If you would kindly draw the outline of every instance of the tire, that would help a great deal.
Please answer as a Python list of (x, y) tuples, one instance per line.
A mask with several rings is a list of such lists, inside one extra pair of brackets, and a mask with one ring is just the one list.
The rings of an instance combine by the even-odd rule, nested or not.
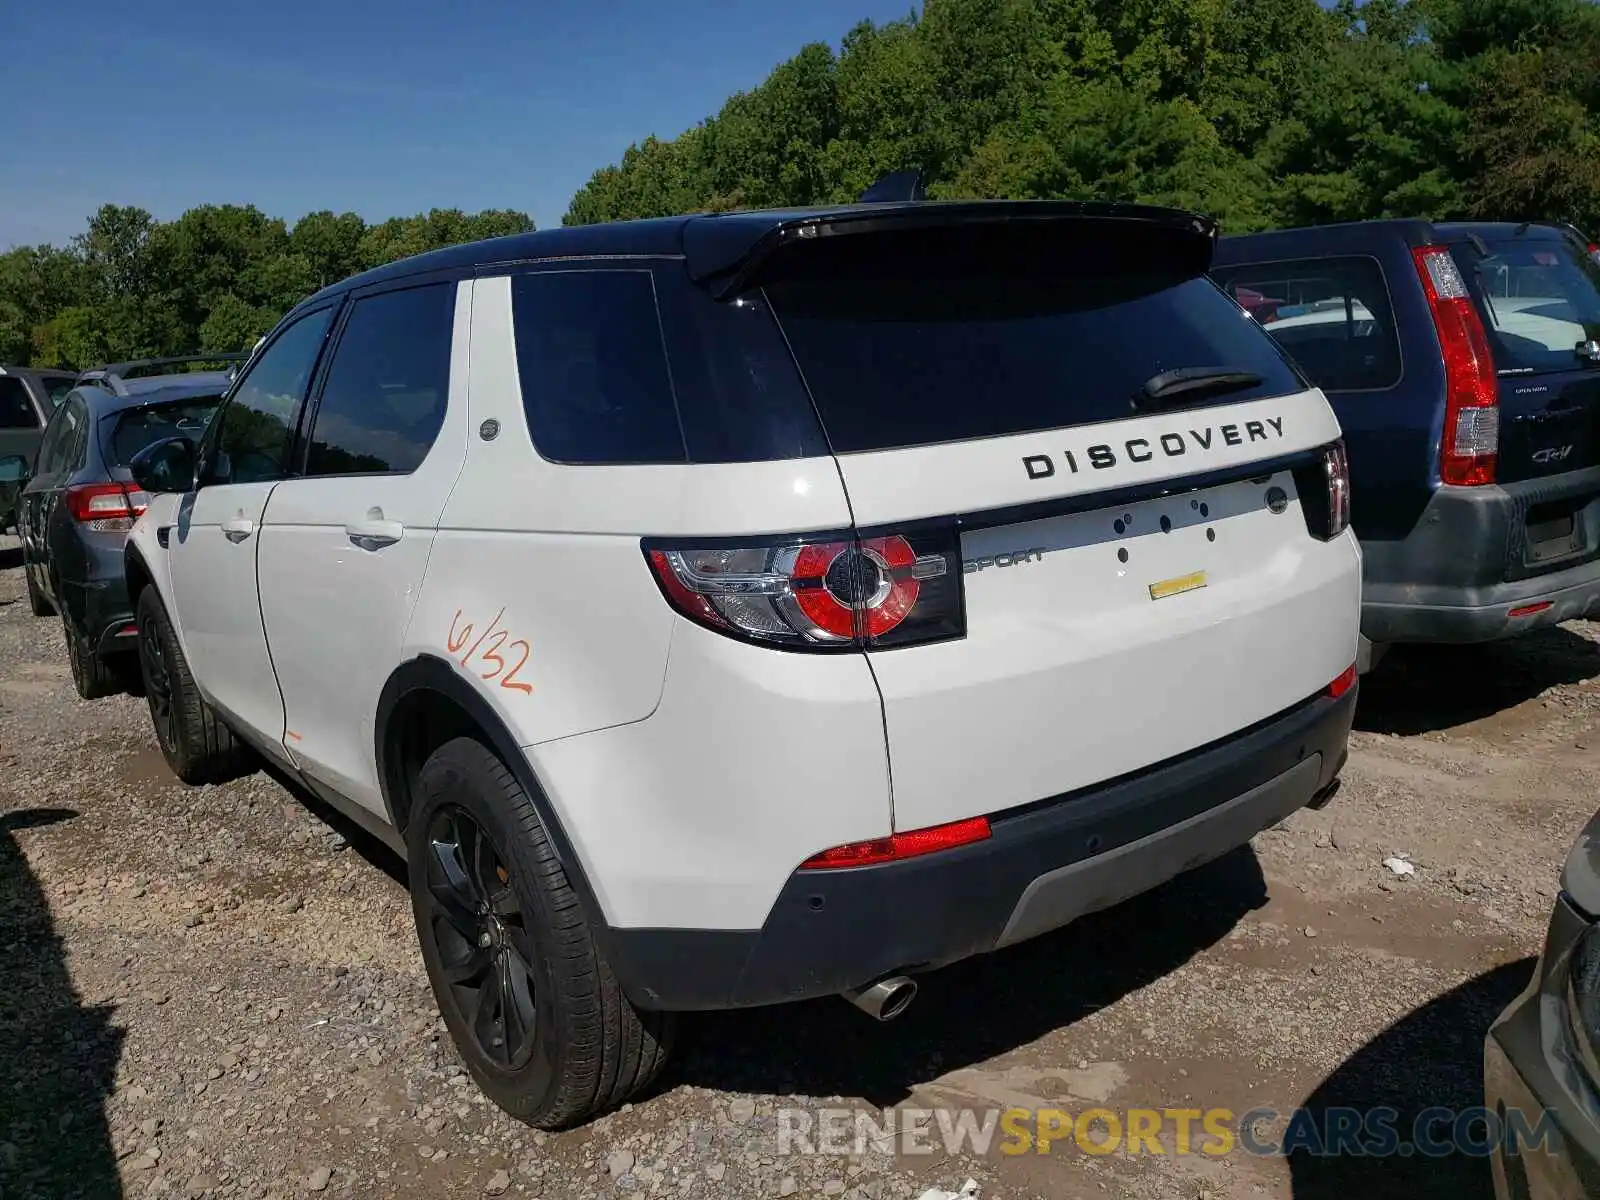
[(157, 589), (147, 586), (140, 594), (136, 608), (138, 631), (138, 655), (143, 687), (160, 747), (169, 766), (181, 781), (191, 784), (217, 783), (251, 773), (256, 765), (252, 750), (238, 740), (200, 695)]
[(407, 833), (409, 883), (424, 963), (444, 1020), (472, 1078), (496, 1105), (519, 1120), (543, 1129), (566, 1129), (625, 1101), (655, 1079), (667, 1059), (674, 1025), (671, 1014), (643, 1012), (630, 1005), (596, 944), (581, 902), (571, 887), (530, 799), (504, 763), (477, 740), (462, 736), (438, 748), (423, 765)]
[(54, 608), (36, 584), (31, 568), (25, 564), (24, 569), (29, 607), (32, 614), (37, 617), (44, 617), (54, 614)]
[(122, 679), (113, 667), (102, 659), (88, 640), (74, 630), (69, 619), (63, 615), (62, 626), (74, 685), (80, 697), (87, 700), (96, 700), (122, 691)]

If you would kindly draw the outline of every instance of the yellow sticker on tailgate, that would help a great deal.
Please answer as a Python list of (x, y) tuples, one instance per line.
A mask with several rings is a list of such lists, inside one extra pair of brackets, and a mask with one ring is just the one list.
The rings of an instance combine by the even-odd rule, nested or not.
[(1207, 573), (1202, 570), (1150, 584), (1148, 588), (1151, 599), (1156, 600), (1203, 588), (1207, 585)]

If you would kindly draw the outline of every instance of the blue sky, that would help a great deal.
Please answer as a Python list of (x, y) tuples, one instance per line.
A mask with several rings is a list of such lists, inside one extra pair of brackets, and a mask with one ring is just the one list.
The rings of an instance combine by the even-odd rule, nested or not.
[(910, 12), (912, 0), (676, 0), (605, 0), (591, 5), (422, 0), (284, 0), (272, 5), (165, 0), (46, 2), (14, 4), (6, 15), (5, 98), (0, 105), (0, 245), (67, 241), (102, 203), (138, 205), (167, 220), (198, 203), (249, 203), (290, 221), (313, 209), (353, 210), (372, 220), (439, 207), (521, 209), (544, 227), (557, 224), (575, 188), (650, 132), (669, 138), (717, 109), (731, 92), (753, 86), (807, 40), (837, 41), (858, 19), (890, 20)]

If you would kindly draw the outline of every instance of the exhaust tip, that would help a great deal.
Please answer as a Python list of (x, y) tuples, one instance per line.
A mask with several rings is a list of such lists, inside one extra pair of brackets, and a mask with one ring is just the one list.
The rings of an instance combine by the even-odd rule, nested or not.
[(917, 994), (918, 986), (914, 980), (905, 976), (889, 976), (863, 988), (842, 993), (845, 998), (868, 1015), (879, 1021), (889, 1021), (902, 1014), (909, 1006)]

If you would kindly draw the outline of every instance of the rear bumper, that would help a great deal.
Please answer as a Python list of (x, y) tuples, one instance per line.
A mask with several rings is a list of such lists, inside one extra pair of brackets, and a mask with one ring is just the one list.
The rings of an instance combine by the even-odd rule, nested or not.
[(952, 850), (879, 866), (793, 873), (759, 930), (610, 929), (607, 944), (613, 970), (636, 1005), (662, 1009), (713, 1009), (777, 1003), (837, 993), (892, 973), (927, 970), (1027, 939), (1130, 897), (1236, 848), (1326, 790), (1342, 768), (1356, 697), (1354, 690), (1337, 700), (1323, 695), (1225, 741), (1105, 785), (994, 815), (990, 839)]
[[(1514, 636), (1539, 627), (1600, 612), (1600, 471), (1598, 467), (1547, 479), (1498, 486), (1438, 488), (1411, 533), (1401, 541), (1363, 541), (1364, 564), (1362, 634), (1373, 643), (1407, 642), (1474, 643)], [(1571, 544), (1559, 547), (1530, 545), (1530, 513), (1537, 524), (1549, 512), (1571, 516)]]
[(102, 656), (133, 651), (136, 647), (136, 635), (132, 629), (134, 619), (125, 581), (121, 578), (91, 582), (87, 584), (63, 581), (61, 586), (68, 612), (77, 628)]

